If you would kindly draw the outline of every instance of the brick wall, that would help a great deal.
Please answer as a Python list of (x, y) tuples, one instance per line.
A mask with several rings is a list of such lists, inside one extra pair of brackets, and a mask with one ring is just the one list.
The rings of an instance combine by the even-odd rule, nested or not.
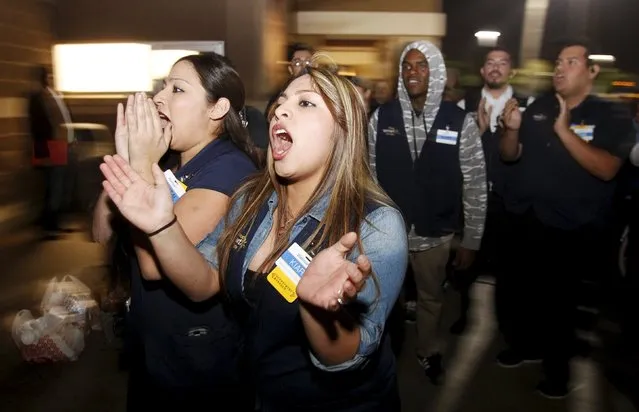
[(0, 69), (0, 231), (5, 231), (34, 217), (37, 211), (41, 197), (41, 186), (39, 177), (30, 166), (31, 143), (26, 120), (26, 96), (37, 84), (33, 75), (34, 67), (51, 64), (52, 26), (51, 26), (53, 6), (50, 2), (34, 0), (0, 0)]

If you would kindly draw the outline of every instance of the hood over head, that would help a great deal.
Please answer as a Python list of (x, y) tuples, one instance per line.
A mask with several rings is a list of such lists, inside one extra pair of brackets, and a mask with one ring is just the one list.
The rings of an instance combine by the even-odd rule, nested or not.
[(440, 50), (432, 43), (428, 41), (416, 41), (407, 45), (402, 52), (399, 62), (399, 76), (397, 88), (397, 93), (404, 115), (404, 122), (408, 134), (410, 126), (412, 128), (412, 121), (406, 121), (412, 119), (413, 113), (412, 104), (402, 77), (402, 64), (406, 56), (410, 50), (415, 49), (421, 52), (426, 57), (429, 67), (429, 80), (427, 96), (424, 104), (423, 111), (424, 121), (427, 128), (426, 132), (432, 127), (442, 101), (444, 91), (447, 80), (446, 68), (443, 56)]

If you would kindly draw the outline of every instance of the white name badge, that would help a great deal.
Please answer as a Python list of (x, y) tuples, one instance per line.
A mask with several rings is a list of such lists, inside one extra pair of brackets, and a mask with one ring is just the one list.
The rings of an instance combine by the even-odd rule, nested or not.
[(284, 297), (287, 302), (292, 303), (297, 299), (296, 289), (297, 285), (312, 259), (298, 243), (294, 243), (276, 260), (276, 267), (271, 271), (267, 277), (268, 282)]
[(437, 132), (436, 139), (436, 143), (446, 144), (451, 145), (456, 145), (457, 143), (458, 136), (458, 132), (449, 130), (445, 130), (439, 129)]
[(170, 189), (171, 195), (174, 203), (178, 201), (186, 192), (186, 185), (185, 185), (175, 177), (171, 170), (167, 169), (164, 173), (167, 182)]
[(594, 125), (571, 125), (571, 130), (579, 137), (584, 141), (589, 142), (593, 140), (595, 127)]

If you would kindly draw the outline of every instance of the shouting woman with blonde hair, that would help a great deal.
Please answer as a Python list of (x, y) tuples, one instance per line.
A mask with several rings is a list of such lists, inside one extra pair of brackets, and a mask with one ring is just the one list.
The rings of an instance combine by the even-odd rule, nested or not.
[(407, 240), (402, 216), (372, 178), (367, 159), (366, 135), (367, 115), (357, 89), (347, 80), (325, 69), (309, 67), (306, 73), (290, 81), (270, 113), (270, 142), (265, 173), (245, 183), (233, 196), (228, 216), (195, 248), (175, 221), (172, 202), (160, 169), (153, 165), (155, 184), (144, 182), (123, 159), (106, 157), (101, 168), (106, 178), (105, 189), (124, 216), (141, 230), (147, 233), (164, 274), (193, 301), (201, 301), (218, 294), (225, 295), (245, 334), (245, 355), (253, 375), (261, 412), (312, 411), (386, 412), (399, 410), (395, 362), (385, 330), (386, 320), (398, 296), (406, 268)]

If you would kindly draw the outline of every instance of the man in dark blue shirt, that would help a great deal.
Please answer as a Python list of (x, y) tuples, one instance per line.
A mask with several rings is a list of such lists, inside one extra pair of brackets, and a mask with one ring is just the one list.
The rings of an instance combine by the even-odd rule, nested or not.
[(501, 303), (508, 306), (509, 319), (502, 320), (508, 323), (509, 336), (505, 336), (509, 348), (498, 355), (498, 360), (503, 366), (514, 367), (526, 361), (543, 359), (545, 378), (538, 386), (540, 393), (551, 398), (562, 398), (569, 392), (569, 361), (575, 351), (575, 316), (581, 294), (579, 290), (584, 281), (594, 282), (611, 269), (607, 260), (612, 247), (610, 214), (617, 173), (628, 155), (634, 139), (629, 113), (621, 107), (592, 95), (593, 82), (601, 69), (591, 60), (587, 46), (576, 43), (563, 47), (556, 61), (553, 82), (557, 94), (542, 97), (529, 106), (522, 116), (515, 101), (507, 103), (503, 121), (506, 130), (500, 139), (500, 153), (503, 160), (513, 162), (505, 182), (504, 201), (509, 223), (500, 238), (505, 259), (500, 294), (506, 298)]

